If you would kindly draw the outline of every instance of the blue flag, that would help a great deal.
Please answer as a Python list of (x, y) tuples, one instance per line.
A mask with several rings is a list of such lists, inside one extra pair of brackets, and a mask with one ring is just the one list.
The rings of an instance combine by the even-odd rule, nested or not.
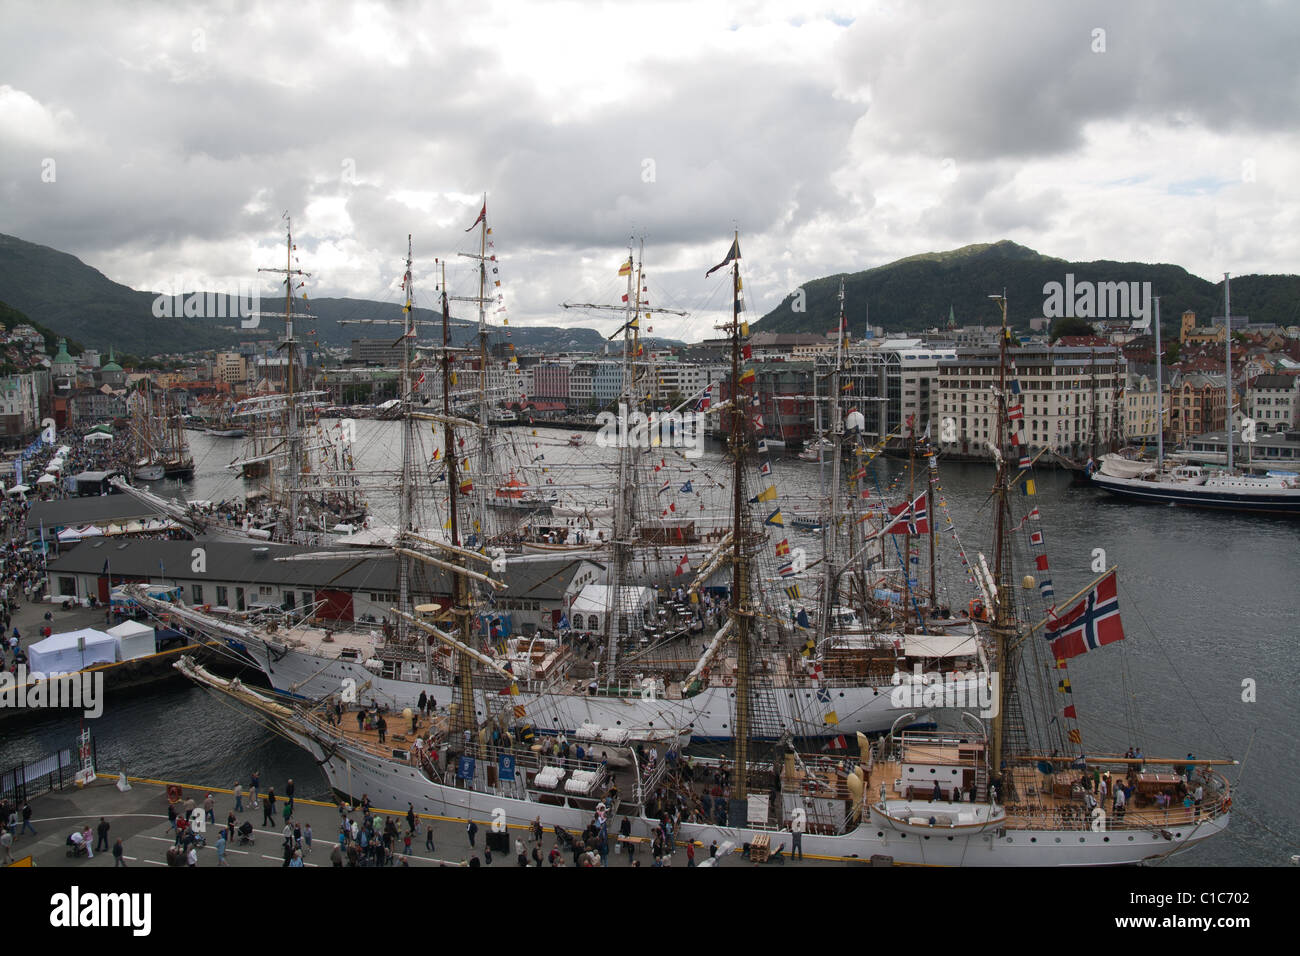
[(498, 758), (499, 773), (498, 774), (500, 780), (505, 781), (515, 781), (515, 759), (513, 755), (506, 753), (501, 753)]
[(693, 489), (692, 487), (692, 483), (689, 479), (681, 488), (681, 492), (686, 493), (691, 493)]

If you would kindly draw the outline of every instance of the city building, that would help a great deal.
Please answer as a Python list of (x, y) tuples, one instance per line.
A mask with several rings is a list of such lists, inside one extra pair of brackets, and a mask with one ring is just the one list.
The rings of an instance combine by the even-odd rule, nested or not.
[[(1120, 397), (1124, 386), (1124, 364), (1116, 347), (1067, 347), (1033, 346), (1008, 349), (1007, 379), (1018, 381), (1023, 412), (1022, 443), (1032, 455), (1047, 447), (1073, 458), (1087, 457), (1104, 444), (1118, 425)], [(998, 437), (1000, 364), (998, 348), (957, 349), (955, 359), (940, 361), (938, 383), (938, 435), (941, 449), (947, 452), (990, 458)]]

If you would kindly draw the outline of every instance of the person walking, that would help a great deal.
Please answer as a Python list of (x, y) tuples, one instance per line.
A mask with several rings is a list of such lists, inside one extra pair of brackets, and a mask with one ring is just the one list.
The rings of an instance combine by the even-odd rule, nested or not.
[(30, 830), (33, 836), (37, 835), (37, 831), (31, 823), (32, 811), (31, 805), (28, 801), (24, 801), (22, 808), (22, 827), (20, 831), (19, 836)]
[(226, 860), (227, 830), (223, 828), (220, 832), (216, 844), (218, 863), (219, 866), (227, 866), (228, 864)]
[(234, 808), (235, 812), (242, 813), (243, 809), (242, 801), (243, 793), (242, 788), (239, 782), (236, 782), (233, 789), (235, 803)]
[(103, 816), (101, 817), (97, 829), (97, 839), (95, 845), (95, 851), (109, 852), (108, 837), (110, 825)]
[(477, 825), (471, 818), (467, 822), (467, 830), (469, 845), (471, 849), (475, 847), (475, 840), (478, 829)]
[(215, 825), (215, 802), (212, 794), (208, 793), (205, 798), (204, 805), (205, 818), (206, 822)]
[(124, 846), (121, 838), (117, 838), (112, 850), (112, 854), (114, 858), (114, 868), (127, 866), (124, 860)]
[(310, 821), (305, 826), (303, 833), (303, 845), (306, 853), (310, 854), (312, 850), (312, 831)]
[(427, 851), (431, 854), (435, 852), (434, 835), (432, 826), (428, 825), (426, 828), (425, 843)]
[(408, 824), (408, 830), (411, 834), (415, 833), (417, 824), (413, 804), (408, 802), (408, 811), (406, 816)]
[(275, 793), (273, 788), (269, 788), (266, 794), (263, 804), (264, 816), (263, 825), (273, 825), (274, 821)]
[(259, 806), (259, 793), (260, 771), (256, 771), (252, 773), (250, 780), (250, 788), (251, 808), (256, 810)]
[(197, 867), (198, 858), (196, 845), (191, 843), (187, 856), (187, 866), (191, 868)]
[(0, 847), (3, 851), (3, 861), (5, 865), (12, 864), (13, 860), (11, 853), (13, 838), (13, 833), (6, 827), (0, 835)]
[(285, 788), (285, 796), (287, 800), (287, 805), (288, 813), (292, 815), (294, 803), (294, 798), (295, 788), (293, 779), (290, 777)]

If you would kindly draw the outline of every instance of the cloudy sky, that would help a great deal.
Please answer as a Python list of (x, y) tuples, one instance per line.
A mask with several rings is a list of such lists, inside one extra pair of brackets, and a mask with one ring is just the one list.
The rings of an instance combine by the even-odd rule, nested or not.
[(9, 3), (0, 44), (0, 231), (72, 253), (119, 282), (154, 291), (232, 286), (282, 258), (283, 213), (290, 212), (312, 294), (395, 299), (408, 232), (414, 236), (418, 280), (430, 305), (434, 256), (449, 258), (452, 291), (471, 293), (472, 224), (485, 193), (510, 323), (614, 326), (614, 321), (560, 311), (558, 302), (618, 299), (617, 268), (631, 236), (643, 241), (652, 304), (692, 313), (655, 321), (655, 333), (695, 340), (710, 334), (727, 297), (722, 274), (704, 279), (740, 228), (749, 308), (759, 316), (805, 280), (929, 251), (1007, 238), (1058, 257), (1174, 262), (1203, 277), (1300, 269), (1300, 6), (1291, 3), (811, 2), (626, 2), (273, 3)]

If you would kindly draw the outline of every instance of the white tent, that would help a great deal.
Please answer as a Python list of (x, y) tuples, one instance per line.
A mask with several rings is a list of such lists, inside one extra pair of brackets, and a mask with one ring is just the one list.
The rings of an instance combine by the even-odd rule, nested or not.
[(37, 671), (50, 675), (76, 672), (94, 664), (116, 662), (118, 641), (113, 637), (95, 629), (84, 629), (72, 632), (53, 635), (27, 648), (29, 672)]
[(46, 486), (55, 484), (57, 480), (52, 474), (45, 474), (36, 480), (36, 484), (39, 486)]
[(30, 487), (24, 484), (12, 486), (5, 493), (10, 496), (24, 494), (30, 491)]
[(156, 650), (155, 629), (139, 622), (129, 620), (108, 630), (107, 634), (111, 635), (119, 641), (118, 660), (125, 661), (153, 654)]
[(84, 441), (88, 443), (91, 442), (109, 442), (113, 441), (113, 436), (109, 434), (101, 432), (91, 432), (85, 436)]
[(66, 455), (71, 451), (70, 446), (63, 445), (58, 448), (56, 454), (61, 458)]

